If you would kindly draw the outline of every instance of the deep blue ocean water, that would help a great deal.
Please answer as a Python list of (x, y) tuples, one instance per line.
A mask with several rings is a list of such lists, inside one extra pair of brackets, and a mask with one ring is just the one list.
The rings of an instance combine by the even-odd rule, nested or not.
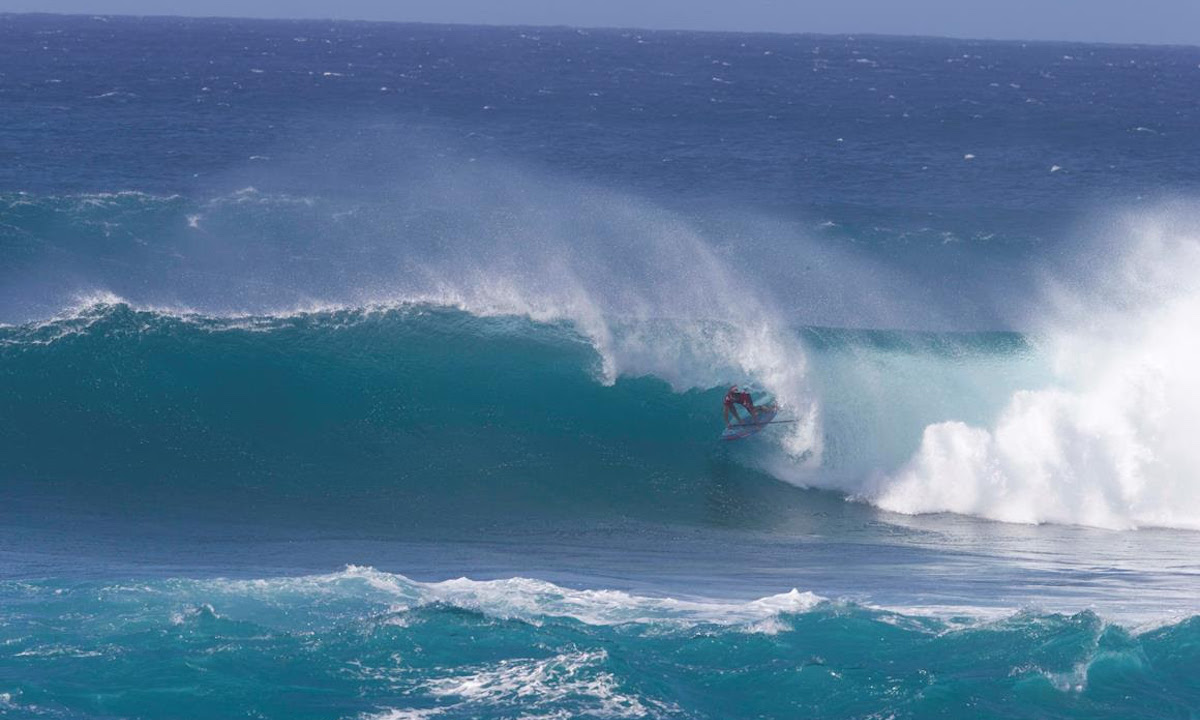
[[(305, 22), (0, 15), (0, 716), (26, 718), (1194, 718), (1200, 715), (1200, 451), (1193, 438), (1200, 421), (1200, 206), (1200, 49), (933, 39)], [(739, 443), (718, 443), (722, 394), (733, 382), (781, 403), (783, 423)]]

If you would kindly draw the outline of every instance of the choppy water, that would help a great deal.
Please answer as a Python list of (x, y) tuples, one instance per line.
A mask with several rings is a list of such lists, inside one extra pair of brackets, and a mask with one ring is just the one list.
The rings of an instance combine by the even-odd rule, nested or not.
[[(0, 714), (17, 717), (1043, 717), (1194, 717), (1200, 709), (1195, 680), (1200, 460), (1192, 435), (1200, 416), (1197, 176), (1199, 50), (911, 39), (418, 26), (342, 23), (0, 16), (0, 592)], [(779, 402), (789, 423), (732, 446), (717, 443), (723, 387), (735, 381)]]

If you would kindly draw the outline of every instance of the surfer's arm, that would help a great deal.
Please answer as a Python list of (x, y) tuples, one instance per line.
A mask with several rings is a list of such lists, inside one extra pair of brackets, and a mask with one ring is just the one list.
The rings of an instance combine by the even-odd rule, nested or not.
[(751, 420), (756, 422), (757, 418), (757, 410), (755, 406), (752, 401), (747, 401), (742, 404), (748, 411)]

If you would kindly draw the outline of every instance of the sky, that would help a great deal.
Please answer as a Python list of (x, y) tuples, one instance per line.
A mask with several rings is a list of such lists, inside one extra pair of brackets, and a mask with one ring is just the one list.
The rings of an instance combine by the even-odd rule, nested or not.
[(319, 18), (508, 25), (566, 25), (588, 27), (836, 33), (870, 33), (980, 38), (1200, 45), (1200, 0), (0, 0), (0, 12), (24, 12), (298, 18)]

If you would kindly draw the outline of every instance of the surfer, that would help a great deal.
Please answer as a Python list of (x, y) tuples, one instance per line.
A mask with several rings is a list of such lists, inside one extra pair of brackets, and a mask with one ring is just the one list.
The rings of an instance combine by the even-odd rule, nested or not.
[(737, 385), (732, 385), (728, 391), (723, 402), (723, 415), (726, 426), (730, 426), (730, 414), (739, 425), (742, 421), (736, 407), (740, 405), (749, 411), (751, 420), (756, 420), (757, 416), (757, 411), (753, 403), (750, 393), (739, 389)]

